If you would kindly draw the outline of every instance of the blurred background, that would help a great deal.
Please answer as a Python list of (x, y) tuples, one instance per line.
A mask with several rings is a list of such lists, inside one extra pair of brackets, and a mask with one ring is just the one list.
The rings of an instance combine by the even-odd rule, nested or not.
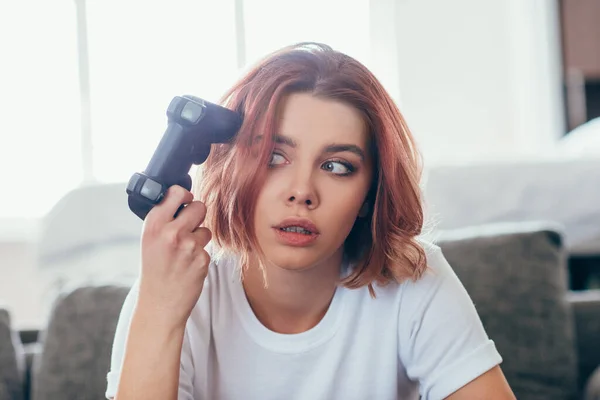
[[(564, 271), (564, 289), (569, 293), (595, 293), (600, 286), (600, 59), (600, 0), (305, 0), (301, 2), (276, 0), (173, 0), (169, 1), (113, 0), (0, 1), (0, 302), (10, 311), (12, 327), (23, 334), (43, 331), (57, 292), (69, 287), (67, 281), (99, 282), (110, 276), (111, 282), (129, 283), (138, 271), (136, 237), (140, 224), (127, 208), (124, 184), (134, 172), (143, 170), (166, 127), (165, 110), (173, 96), (189, 93), (215, 102), (244, 70), (269, 52), (297, 41), (321, 41), (360, 60), (377, 75), (399, 106), (423, 152), (426, 167), (423, 184), (427, 202), (428, 227), (435, 238), (482, 238), (522, 230), (525, 223), (544, 224), (542, 231), (556, 232)], [(113, 246), (108, 253), (99, 250)]]

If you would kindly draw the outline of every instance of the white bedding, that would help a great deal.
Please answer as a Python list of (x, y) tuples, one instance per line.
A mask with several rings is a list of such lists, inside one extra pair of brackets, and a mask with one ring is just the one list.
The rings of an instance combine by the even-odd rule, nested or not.
[(427, 205), (427, 215), (437, 229), (451, 229), (496, 222), (549, 221), (562, 225), (565, 243), (571, 254), (600, 254), (600, 156), (579, 157), (579, 155), (548, 157), (542, 160), (525, 160), (510, 162), (460, 166), (441, 166), (428, 169), (424, 188)]

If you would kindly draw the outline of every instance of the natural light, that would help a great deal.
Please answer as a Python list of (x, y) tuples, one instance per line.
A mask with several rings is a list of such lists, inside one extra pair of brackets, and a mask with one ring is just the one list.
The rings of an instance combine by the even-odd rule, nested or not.
[[(116, 1), (86, 1), (87, 29), (87, 49), (89, 56), (89, 83), (92, 177), (99, 182), (125, 182), (133, 173), (144, 168), (166, 127), (166, 107), (174, 95), (192, 94), (215, 102), (243, 70), (238, 67), (235, 1), (178, 0), (167, 2)], [(1, 3), (0, 8), (0, 33), (3, 39), (4, 58), (12, 61), (4, 64), (0, 79), (0, 104), (4, 112), (0, 116), (3, 132), (0, 142), (0, 181), (13, 195), (0, 198), (0, 217), (38, 217), (43, 215), (69, 190), (82, 182), (84, 175), (82, 154), (82, 133), (77, 20), (75, 0), (61, 0), (50, 2), (36, 2), (36, 13), (31, 13), (32, 3)], [(243, 2), (245, 67), (277, 48), (298, 41), (312, 40), (325, 42), (368, 63), (369, 45), (369, 4), (368, 0), (304, 1), (301, 7), (289, 8), (289, 4), (272, 0), (249, 0)], [(331, 29), (331, 17), (343, 7), (345, 16), (336, 20), (335, 29)], [(272, 14), (289, 16), (289, 18), (270, 18)]]

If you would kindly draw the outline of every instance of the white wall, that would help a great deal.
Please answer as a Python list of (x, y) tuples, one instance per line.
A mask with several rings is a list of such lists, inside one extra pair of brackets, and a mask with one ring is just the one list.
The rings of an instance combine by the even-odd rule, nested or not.
[(561, 135), (563, 127), (560, 93), (560, 72), (556, 7), (555, 0), (458, 0), (450, 1), (428, 0), (398, 0), (395, 5), (398, 58), (398, 82), (401, 108), (426, 155), (426, 161), (433, 162), (444, 160), (463, 162), (473, 158), (512, 157), (517, 153), (539, 153)]

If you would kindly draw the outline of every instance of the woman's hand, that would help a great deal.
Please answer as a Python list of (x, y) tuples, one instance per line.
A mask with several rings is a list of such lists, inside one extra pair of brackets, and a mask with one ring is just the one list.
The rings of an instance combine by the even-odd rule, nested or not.
[[(211, 239), (211, 233), (206, 227), (200, 227), (206, 215), (206, 207), (201, 201), (193, 201), (193, 194), (181, 186), (173, 185), (167, 192), (165, 198), (148, 213), (144, 223), (141, 241), (142, 263), (137, 311), (151, 315), (154, 320), (173, 328), (183, 328), (201, 293), (208, 270), (211, 256), (203, 249)], [(174, 217), (182, 204), (187, 205)]]

